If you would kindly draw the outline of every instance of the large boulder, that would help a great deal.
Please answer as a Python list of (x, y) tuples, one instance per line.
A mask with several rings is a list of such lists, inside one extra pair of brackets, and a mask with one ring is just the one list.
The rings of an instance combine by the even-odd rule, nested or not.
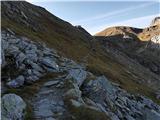
[(23, 120), (25, 115), (26, 105), (26, 104), (21, 97), (16, 95), (17, 94), (7, 94), (3, 96), (2, 99), (2, 120)]

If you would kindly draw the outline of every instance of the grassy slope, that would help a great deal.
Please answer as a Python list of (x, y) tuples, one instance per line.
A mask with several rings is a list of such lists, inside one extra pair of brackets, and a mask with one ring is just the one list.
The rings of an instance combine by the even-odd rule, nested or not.
[[(66, 22), (56, 18), (57, 17), (53, 16), (45, 10), (40, 8), (36, 8), (35, 10), (41, 14), (43, 14), (44, 15), (39, 18), (34, 17), (34, 21), (38, 21), (38, 24), (47, 29), (43, 31), (39, 30), (35, 31), (31, 28), (26, 26), (26, 25), (19, 23), (18, 22), (7, 18), (2, 16), (2, 29), (9, 28), (15, 32), (20, 35), (26, 36), (31, 39), (37, 41), (45, 42), (49, 47), (56, 49), (63, 55), (79, 62), (85, 56), (90, 52), (90, 46), (87, 41), (89, 39), (84, 34)], [(140, 93), (147, 96), (151, 98), (156, 102), (160, 102), (155, 100), (155, 97), (151, 88), (145, 86), (143, 87), (139, 84), (135, 82), (135, 78), (132, 75), (132, 73), (129, 73), (127, 68), (122, 65), (115, 60), (111, 55), (104, 53), (100, 48), (98, 44), (96, 46), (96, 52), (92, 52), (89, 56), (87, 60), (87, 68), (94, 73), (99, 74), (103, 74), (107, 76), (112, 81), (120, 83), (122, 87), (129, 91), (133, 93)], [(2, 7), (2, 12), (6, 9)], [(137, 76), (140, 77), (142, 76)]]

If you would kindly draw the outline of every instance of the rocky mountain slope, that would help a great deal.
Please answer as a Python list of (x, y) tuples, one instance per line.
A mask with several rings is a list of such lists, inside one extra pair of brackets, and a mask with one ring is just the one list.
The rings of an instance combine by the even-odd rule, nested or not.
[[(2, 78), (6, 88), (2, 90), (4, 90), (5, 95), (3, 95), (2, 100), (2, 120), (13, 119), (42, 119), (49, 120), (47, 119), (69, 120), (73, 119), (78, 120), (104, 120), (135, 119), (139, 120), (144, 119), (150, 120), (151, 119), (158, 120), (160, 116), (160, 106), (157, 105), (150, 100), (142, 96), (138, 95), (133, 95), (128, 93), (117, 85), (111, 82), (104, 76), (96, 76), (92, 73), (86, 70), (85, 66), (80, 65), (69, 59), (62, 57), (57, 54), (55, 50), (47, 48), (44, 44), (32, 42), (32, 41), (28, 39), (23, 37), (19, 37), (8, 31), (2, 31), (2, 45), (3, 55), (2, 59), (5, 70), (2, 67), (2, 76), (9, 77), (7, 78)], [(27, 111), (26, 106), (31, 106), (30, 111)], [(11, 73), (11, 69), (14, 69), (15, 73)], [(28, 115), (27, 112), (32, 112), (32, 115)], [(21, 98), (13, 93), (15, 93), (21, 96)], [(10, 68), (11, 65), (14, 68)], [(45, 76), (42, 79), (41, 76)], [(11, 93), (13, 94), (7, 94), (5, 93)], [(23, 98), (25, 102), (22, 99)]]
[[(1, 34), (2, 40), (2, 45), (1, 54), (2, 58), (1, 62), (2, 70), (2, 83), (1, 87), (2, 93), (2, 120), (24, 120), (22, 119), (31, 120), (107, 120), (159, 120), (160, 117), (159, 94), (158, 90), (160, 85), (159, 73), (150, 70), (127, 54), (123, 50), (125, 47), (130, 46), (130, 42), (125, 43), (127, 39), (128, 41), (132, 38), (125, 38), (124, 47), (121, 46), (124, 44), (117, 44), (110, 42), (106, 43), (108, 50), (102, 45), (104, 39), (103, 35), (101, 39), (91, 35), (79, 25), (75, 27), (51, 14), (43, 8), (31, 4), (26, 2), (8, 2), (1, 2), (2, 6), (2, 30)], [(153, 49), (158, 53), (157, 48)], [(155, 62), (159, 62), (157, 57)], [(123, 38), (118, 37), (120, 41)], [(104, 37), (108, 39), (110, 37)], [(151, 49), (148, 46), (147, 49)]]

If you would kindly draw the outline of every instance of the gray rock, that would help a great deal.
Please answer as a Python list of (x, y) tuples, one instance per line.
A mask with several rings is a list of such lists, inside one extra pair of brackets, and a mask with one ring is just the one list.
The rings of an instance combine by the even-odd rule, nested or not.
[(27, 72), (28, 75), (32, 75), (32, 70), (30, 69), (28, 69)]
[(60, 65), (62, 70), (67, 71), (71, 69), (82, 69), (82, 66), (81, 66), (77, 64), (72, 60), (65, 58), (63, 58), (63, 57), (58, 59), (63, 62), (60, 63)]
[(47, 118), (54, 118), (59, 116), (63, 116), (63, 114), (62, 114), (64, 111), (65, 110), (63, 104), (64, 106), (64, 103), (62, 97), (62, 93), (60, 89), (59, 90), (54, 87), (54, 88), (42, 86), (42, 87), (38, 93), (35, 98), (33, 106), (34, 110), (34, 115), (36, 120), (36, 118), (47, 120)]
[(37, 51), (37, 45), (33, 43), (29, 45), (29, 48), (34, 51)]
[(83, 104), (75, 100), (72, 99), (70, 100), (73, 106), (78, 107), (82, 106)]
[(97, 106), (97, 104), (95, 102), (88, 98), (85, 98), (85, 103), (87, 103), (89, 105), (93, 106)]
[(19, 42), (16, 46), (20, 48), (21, 50), (25, 50), (29, 45), (29, 43), (25, 41), (28, 40), (27, 38), (23, 37), (21, 37), (21, 42)]
[(55, 118), (51, 117), (47, 118), (44, 119), (46, 120), (57, 120)]
[(7, 94), (3, 96), (2, 99), (2, 120), (23, 120), (25, 115), (26, 105), (26, 104), (21, 97), (20, 97), (15, 94)]
[(118, 117), (122, 119), (123, 117), (122, 112), (121, 114), (120, 110), (117, 110), (117, 113), (116, 113)]
[(69, 76), (70, 76), (75, 79), (78, 85), (81, 86), (84, 81), (85, 80), (87, 76), (87, 72), (85, 70), (81, 69), (72, 69), (70, 70), (69, 71)]
[(21, 75), (19, 76), (15, 79), (7, 83), (8, 86), (11, 87), (16, 88), (22, 86), (23, 86), (25, 80), (24, 76)]
[(41, 77), (43, 74), (38, 71), (33, 69), (32, 72), (32, 73), (38, 77)]
[(99, 107), (99, 109), (107, 114), (107, 111), (105, 110), (105, 106), (104, 108), (101, 104), (97, 103), (97, 107)]
[(48, 117), (52, 117), (54, 115), (51, 109), (50, 103), (51, 102), (46, 99), (44, 99), (42, 100), (38, 103), (37, 102), (38, 107), (37, 105), (38, 108), (36, 112), (35, 110), (35, 115), (38, 116), (40, 116), (44, 118)]
[(43, 95), (47, 94), (47, 95), (51, 93), (55, 93), (54, 92), (53, 90), (46, 90), (38, 93), (42, 95), (43, 93)]
[(145, 109), (144, 112), (144, 119), (147, 120), (160, 120), (160, 113), (157, 113), (157, 112), (153, 110)]
[(10, 34), (15, 35), (15, 34), (11, 29), (7, 28), (7, 30)]
[(15, 57), (20, 53), (19, 48), (15, 46), (11, 45), (6, 51), (6, 53), (14, 56)]
[(132, 117), (132, 116), (128, 115), (124, 117), (128, 120), (137, 120)]
[[(117, 115), (113, 114), (112, 113), (111, 120), (120, 120)], [(131, 119), (126, 119), (129, 120)]]
[[(148, 108), (152, 108), (154, 103), (153, 102), (151, 99), (146, 99), (148, 98), (143, 97), (143, 103), (145, 106), (146, 104)], [(138, 104), (138, 106), (139, 106), (139, 105)]]
[(25, 54), (21, 52), (16, 58), (17, 62), (19, 62), (20, 65), (26, 58)]
[(23, 18), (27, 20), (28, 18), (22, 10), (21, 12), (21, 16), (22, 14)]
[(69, 89), (66, 93), (65, 92), (63, 96), (66, 97), (70, 97), (75, 98), (80, 100), (81, 98), (81, 94), (82, 94), (80, 90), (75, 88), (71, 89)]
[(42, 64), (49, 68), (51, 68), (58, 71), (59, 69), (59, 67), (55, 61), (48, 57), (46, 57), (42, 59), (41, 62)]
[(9, 45), (8, 41), (4, 40), (2, 36), (1, 45), (3, 46), (1, 46), (3, 50), (6, 50), (7, 49)]
[(44, 74), (42, 73), (41, 73), (38, 71), (34, 69), (30, 69), (26, 70), (26, 72), (25, 76), (28, 76), (26, 77), (31, 76), (35, 76), (40, 77)]
[(44, 56), (54, 56), (54, 53), (48, 48), (44, 48), (43, 51)]
[(16, 44), (20, 42), (20, 39), (16, 38), (12, 39), (14, 38), (10, 39), (8, 39), (8, 42), (11, 44)]
[(36, 70), (37, 71), (42, 72), (45, 71), (41, 68), (43, 67), (39, 67), (41, 66), (31, 61), (27, 62), (32, 66), (32, 68)]
[(26, 64), (21, 64), (19, 67), (20, 70), (24, 70), (26, 66), (24, 65)]
[(29, 50), (25, 51), (26, 57), (30, 60), (34, 62), (37, 62), (38, 58), (37, 54), (36, 53), (32, 48), (31, 50)]
[(46, 83), (45, 82), (44, 86), (47, 87), (55, 85), (59, 83), (59, 81), (50, 81)]
[(40, 79), (38, 78), (40, 77), (38, 77), (34, 75), (30, 76), (27, 77), (26, 75), (26, 81), (24, 82), (31, 83), (32, 83)]

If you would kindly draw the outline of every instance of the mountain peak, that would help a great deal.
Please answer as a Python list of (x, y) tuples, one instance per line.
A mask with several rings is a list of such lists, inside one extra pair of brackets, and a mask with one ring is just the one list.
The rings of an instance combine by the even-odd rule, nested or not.
[(141, 30), (143, 29), (136, 28), (125, 26), (114, 26), (116, 27), (111, 27), (107, 28), (104, 30), (96, 34), (96, 36), (111, 36), (113, 35), (124, 34), (122, 35), (132, 33), (133, 34), (137, 34), (143, 31)]

